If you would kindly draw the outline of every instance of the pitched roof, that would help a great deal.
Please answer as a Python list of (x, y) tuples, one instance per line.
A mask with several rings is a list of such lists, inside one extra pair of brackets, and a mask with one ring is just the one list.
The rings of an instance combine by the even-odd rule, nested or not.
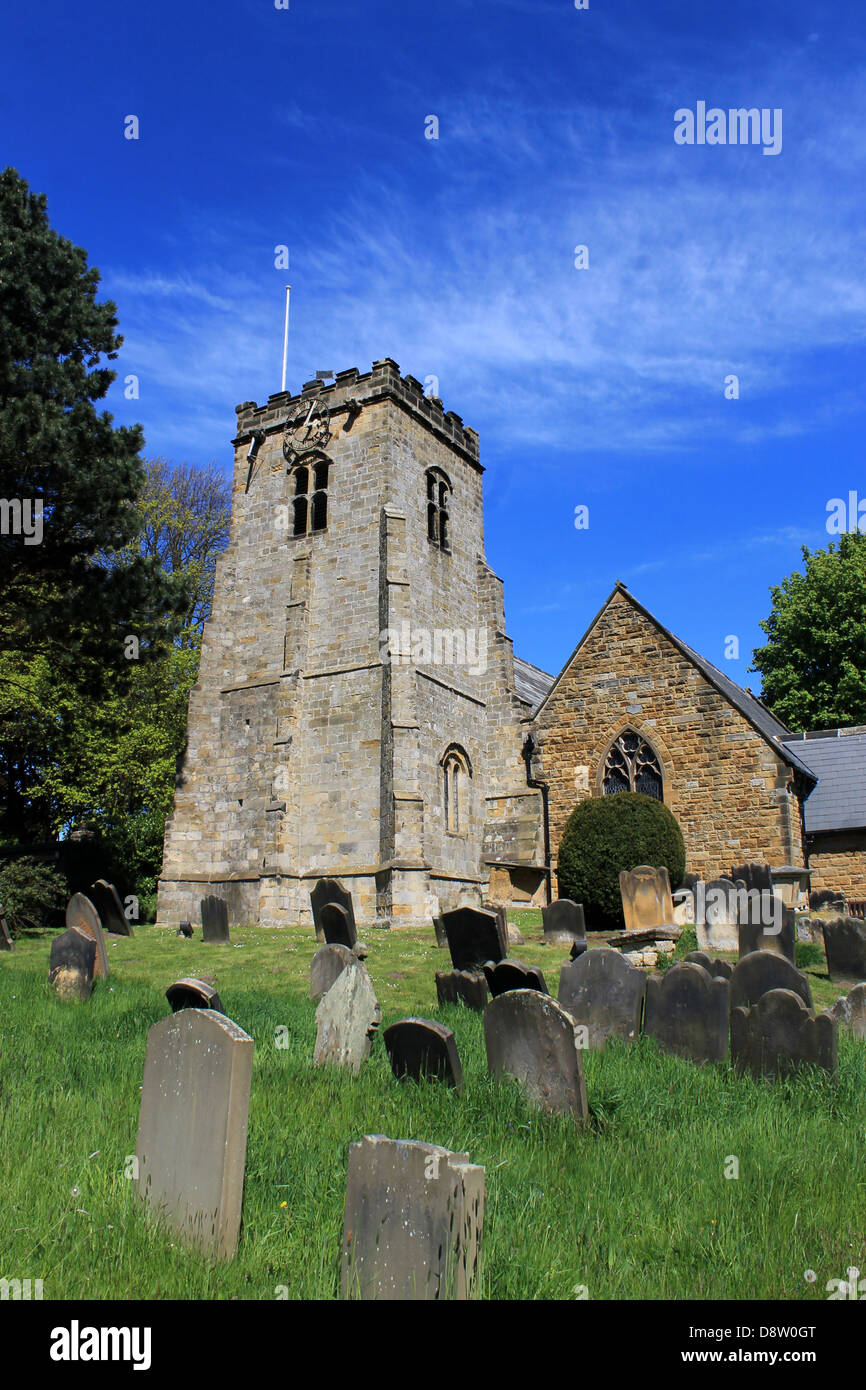
[(518, 696), (533, 707), (540, 703), (553, 683), (554, 677), (535, 666), (515, 656), (514, 661), (514, 674), (515, 690)]
[(788, 735), (788, 746), (794, 745), (799, 759), (807, 764), (818, 779), (818, 784), (804, 805), (806, 833), (866, 827), (866, 728), (848, 730), (822, 731), (818, 734)]

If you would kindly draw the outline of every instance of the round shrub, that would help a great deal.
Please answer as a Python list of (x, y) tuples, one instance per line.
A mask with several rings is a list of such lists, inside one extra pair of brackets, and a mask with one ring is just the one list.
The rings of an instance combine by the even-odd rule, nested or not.
[(588, 798), (577, 805), (566, 823), (559, 846), (558, 869), (560, 895), (583, 903), (587, 924), (594, 927), (620, 928), (624, 926), (618, 873), (643, 864), (668, 869), (672, 889), (679, 887), (685, 872), (685, 848), (682, 834), (676, 818), (662, 802), (641, 793), (622, 792), (617, 794)]

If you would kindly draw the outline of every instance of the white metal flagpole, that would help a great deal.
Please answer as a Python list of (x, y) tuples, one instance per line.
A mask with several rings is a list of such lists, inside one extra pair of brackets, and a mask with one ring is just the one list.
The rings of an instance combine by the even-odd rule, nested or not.
[(291, 286), (287, 284), (286, 289), (285, 316), (284, 339), (283, 349), (281, 391), (285, 393), (286, 387), (287, 355), (289, 320), (290, 294)]

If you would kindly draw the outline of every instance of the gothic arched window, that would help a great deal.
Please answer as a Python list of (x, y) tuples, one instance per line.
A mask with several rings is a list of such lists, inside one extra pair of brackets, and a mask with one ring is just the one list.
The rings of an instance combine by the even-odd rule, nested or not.
[(438, 468), (428, 469), (425, 475), (426, 482), (428, 538), (437, 547), (446, 552), (451, 551), (449, 510), (451, 491), (451, 484), (446, 474)]
[(455, 833), (460, 831), (466, 819), (465, 796), (468, 780), (472, 775), (471, 763), (463, 750), (456, 745), (450, 745), (440, 763), (440, 768), (445, 829)]
[(605, 759), (603, 775), (603, 791), (605, 795), (628, 791), (645, 794), (661, 801), (663, 782), (660, 764), (655, 752), (647, 741), (633, 730), (627, 728), (617, 738), (611, 746)]
[(325, 530), (327, 526), (327, 497), (329, 461), (323, 457), (296, 465), (291, 474), (293, 495), (293, 535), (300, 536)]

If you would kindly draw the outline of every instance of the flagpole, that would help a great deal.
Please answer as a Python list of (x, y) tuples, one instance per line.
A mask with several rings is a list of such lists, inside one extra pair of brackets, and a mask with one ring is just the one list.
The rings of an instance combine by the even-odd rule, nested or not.
[(284, 339), (282, 365), (281, 392), (285, 392), (286, 388), (287, 356), (289, 321), (290, 293), (291, 286), (287, 284), (286, 289), (285, 314)]

